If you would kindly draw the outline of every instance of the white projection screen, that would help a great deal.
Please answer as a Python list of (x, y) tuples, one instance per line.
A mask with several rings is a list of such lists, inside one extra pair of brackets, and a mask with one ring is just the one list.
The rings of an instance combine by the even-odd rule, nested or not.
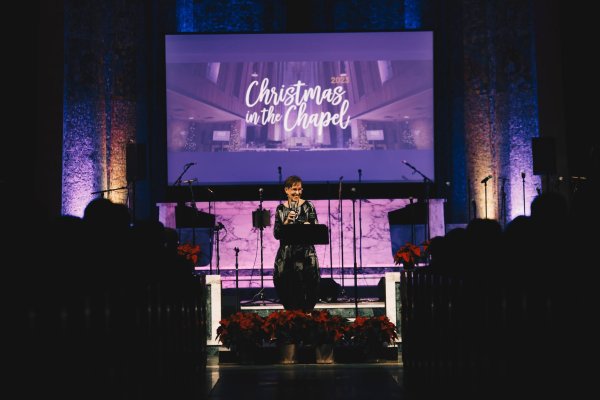
[(352, 176), (358, 168), (365, 172), (365, 183), (417, 182), (422, 179), (405, 166), (406, 161), (434, 180), (433, 33), (429, 31), (403, 32), (280, 34), (203, 34), (169, 35), (165, 36), (168, 183), (172, 185), (187, 163), (193, 163), (200, 184), (236, 184), (277, 183), (277, 167), (283, 167), (287, 175), (298, 174), (307, 182), (335, 181), (339, 176)]

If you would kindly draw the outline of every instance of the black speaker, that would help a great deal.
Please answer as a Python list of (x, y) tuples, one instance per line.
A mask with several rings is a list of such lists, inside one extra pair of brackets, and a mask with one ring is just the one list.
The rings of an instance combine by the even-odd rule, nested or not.
[(252, 212), (252, 219), (253, 227), (256, 228), (264, 228), (268, 226), (270, 226), (270, 216), (271, 218), (270, 210), (265, 210), (263, 209), (261, 214), (261, 210), (256, 210)]
[(537, 175), (556, 174), (556, 154), (555, 141), (553, 137), (538, 137), (532, 139), (533, 174)]
[(126, 147), (126, 176), (127, 182), (131, 182), (139, 180), (145, 179), (146, 175), (146, 145), (137, 143), (129, 143)]
[(341, 286), (331, 278), (321, 278), (319, 288), (319, 297), (322, 301), (330, 303), (336, 301), (339, 295), (341, 290)]

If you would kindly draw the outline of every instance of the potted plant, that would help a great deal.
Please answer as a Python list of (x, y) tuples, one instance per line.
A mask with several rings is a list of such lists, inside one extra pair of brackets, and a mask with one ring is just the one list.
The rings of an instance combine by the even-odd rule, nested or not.
[(199, 245), (193, 245), (188, 243), (184, 243), (177, 246), (177, 251), (179, 255), (192, 262), (194, 266), (197, 265), (198, 259), (199, 259), (200, 247)]
[(410, 269), (415, 267), (418, 261), (426, 254), (429, 242), (428, 241), (419, 246), (415, 245), (411, 243), (407, 243), (399, 248), (394, 255), (394, 261), (396, 265), (402, 264), (405, 269)]
[(223, 345), (236, 353), (242, 362), (249, 361), (248, 358), (252, 359), (258, 349), (267, 338), (264, 328), (264, 318), (255, 313), (236, 312), (236, 313), (220, 321), (220, 325), (217, 329), (217, 334), (216, 339), (220, 341)]
[(271, 313), (265, 320), (264, 329), (268, 336), (276, 343), (280, 353), (280, 363), (296, 363), (297, 346), (303, 343), (307, 343), (309, 338), (310, 319), (302, 310), (283, 310)]
[(333, 349), (334, 345), (343, 339), (348, 328), (348, 324), (347, 319), (337, 316), (332, 316), (328, 311), (322, 310), (311, 312), (310, 325), (311, 338), (310, 340), (315, 346), (316, 363), (333, 363)]
[(358, 316), (349, 328), (348, 333), (351, 343), (356, 346), (360, 346), (364, 351), (367, 359), (378, 360), (387, 346), (393, 345), (398, 338), (395, 324), (392, 323), (387, 316), (362, 317)]

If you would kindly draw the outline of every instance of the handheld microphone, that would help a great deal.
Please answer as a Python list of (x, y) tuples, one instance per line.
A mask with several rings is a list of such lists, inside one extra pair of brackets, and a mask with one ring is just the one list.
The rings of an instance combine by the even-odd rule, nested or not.
[(191, 163), (187, 163), (186, 162), (185, 167), (189, 167), (197, 164), (194, 162), (189, 162)]
[(182, 181), (182, 183), (187, 184), (194, 183), (192, 182), (196, 182), (199, 180), (196, 178), (191, 179)]
[(484, 178), (481, 182), (483, 184), (487, 183), (487, 181), (491, 179), (493, 177), (492, 175), (488, 175), (488, 176)]
[(294, 222), (297, 218), (299, 213), (297, 208), (298, 202), (292, 201), (289, 202), (289, 203), (291, 211), (294, 211), (296, 214), (294, 218), (293, 217)]

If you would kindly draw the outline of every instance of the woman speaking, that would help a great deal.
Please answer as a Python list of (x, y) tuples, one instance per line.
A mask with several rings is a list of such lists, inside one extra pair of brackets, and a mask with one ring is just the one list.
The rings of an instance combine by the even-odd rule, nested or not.
[[(275, 261), (273, 278), (276, 291), (283, 306), (287, 310), (302, 310), (306, 312), (312, 311), (318, 300), (318, 290), (320, 279), (320, 274), (317, 256), (314, 245), (280, 244)], [(282, 225), (299, 224), (318, 224), (316, 211), (314, 205), (310, 202), (301, 198), (302, 194), (302, 179), (297, 176), (289, 176), (284, 183), (284, 190), (287, 196), (287, 201), (278, 206), (275, 214), (274, 235), (276, 239), (281, 240)]]

